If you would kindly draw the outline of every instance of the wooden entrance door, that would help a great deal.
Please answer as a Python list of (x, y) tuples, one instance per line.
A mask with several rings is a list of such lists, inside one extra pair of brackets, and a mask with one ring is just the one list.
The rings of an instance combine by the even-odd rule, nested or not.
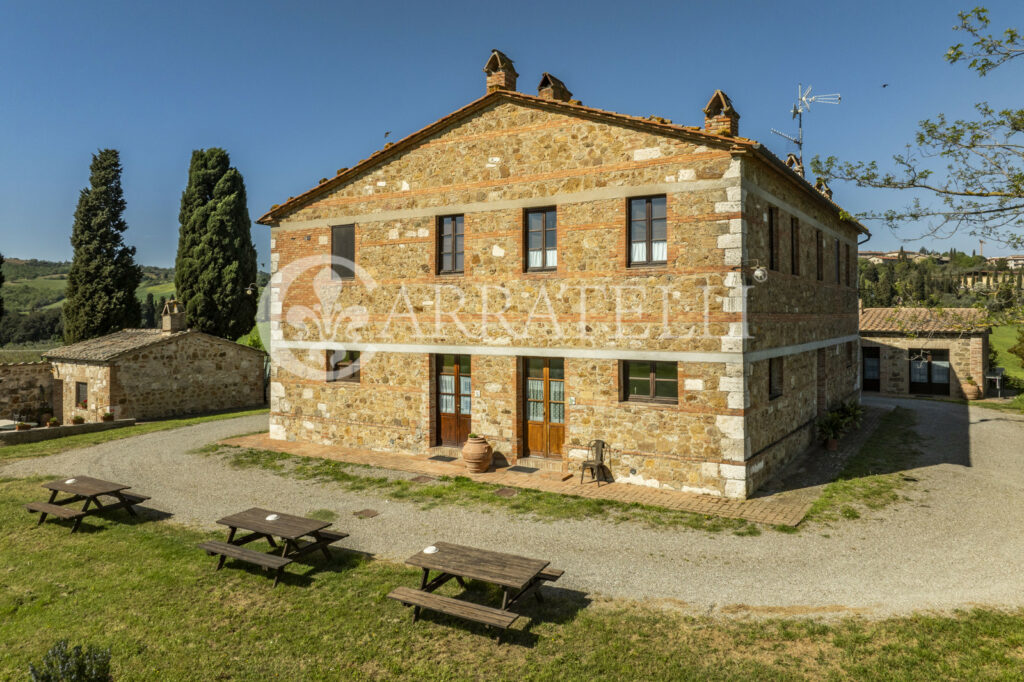
[(863, 390), (868, 391), (880, 391), (880, 347), (863, 347), (862, 352), (862, 364)]
[(560, 358), (525, 358), (525, 388), (524, 392), (526, 424), (526, 455), (558, 458), (562, 457), (565, 432), (565, 409), (564, 360)]
[(459, 355), (445, 354), (437, 356), (437, 384), (438, 394), (437, 401), (439, 441), (441, 445), (458, 447), (465, 443), (471, 430), (472, 389), (470, 359), (469, 355)]

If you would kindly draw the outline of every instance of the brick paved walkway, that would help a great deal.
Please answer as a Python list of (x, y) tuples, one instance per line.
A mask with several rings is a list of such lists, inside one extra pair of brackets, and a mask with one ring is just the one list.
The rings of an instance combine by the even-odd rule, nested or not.
[(605, 499), (628, 503), (635, 503), (701, 514), (741, 519), (764, 524), (797, 526), (810, 508), (810, 502), (793, 503), (765, 497), (742, 501), (620, 483), (580, 483), (577, 477), (561, 480), (562, 476), (538, 472), (530, 474), (514, 472), (501, 468), (482, 474), (469, 474), (461, 463), (431, 461), (424, 456), (379, 453), (336, 446), (272, 440), (264, 433), (229, 439), (221, 442), (229, 445), (281, 452), (301, 456), (316, 457), (434, 476), (465, 476), (475, 481), (502, 486), (529, 489), (588, 498)]

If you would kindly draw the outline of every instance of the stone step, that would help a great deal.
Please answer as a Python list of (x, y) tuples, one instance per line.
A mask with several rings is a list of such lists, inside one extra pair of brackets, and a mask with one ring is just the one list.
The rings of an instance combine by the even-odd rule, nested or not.
[(542, 472), (553, 472), (558, 473), (562, 471), (563, 463), (561, 459), (555, 459), (539, 457), (519, 457), (516, 463), (517, 466), (521, 466), (537, 468)]

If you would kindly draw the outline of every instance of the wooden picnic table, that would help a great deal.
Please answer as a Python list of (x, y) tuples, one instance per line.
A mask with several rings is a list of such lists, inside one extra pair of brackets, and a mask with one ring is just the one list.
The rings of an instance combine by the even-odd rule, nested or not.
[[(483, 623), (504, 630), (518, 618), (518, 614), (506, 610), (533, 589), (537, 599), (541, 600), (539, 585), (545, 581), (555, 581), (563, 574), (562, 570), (550, 568), (551, 562), (438, 541), (433, 547), (435, 552), (420, 551), (406, 560), (407, 564), (421, 568), (422, 576), (419, 590), (401, 587), (395, 589), (387, 596), (413, 607), (413, 621), (417, 620), (421, 607)], [(432, 593), (453, 578), (465, 588), (465, 579), (474, 579), (500, 586), (504, 590), (500, 609)], [(431, 580), (430, 571), (438, 571), (437, 575)]]
[[(134, 506), (149, 499), (148, 497), (126, 492), (131, 486), (86, 476), (76, 476), (59, 479), (42, 484), (42, 487), (50, 490), (51, 494), (47, 502), (34, 502), (24, 505), (29, 512), (41, 514), (37, 526), (42, 524), (48, 515), (67, 520), (75, 520), (70, 532), (74, 533), (80, 526), (82, 519), (86, 516), (123, 508), (132, 516), (137, 516)], [(115, 502), (101, 502), (99, 497), (114, 497)], [(77, 502), (84, 502), (80, 510), (70, 507)], [(59, 493), (64, 493), (70, 496), (59, 500)]]
[[(276, 570), (274, 585), (278, 583), (282, 569), (296, 558), (320, 549), (326, 558), (330, 560), (329, 545), (346, 537), (347, 533), (328, 530), (331, 523), (255, 507), (219, 519), (216, 523), (229, 527), (227, 542), (210, 541), (198, 545), (212, 555), (220, 555), (216, 570), (222, 568), (227, 557), (235, 558)], [(241, 546), (264, 538), (275, 551), (279, 546), (275, 538), (280, 538), (280, 554), (276, 555), (247, 549)], [(249, 531), (247, 535), (237, 536), (238, 530)]]

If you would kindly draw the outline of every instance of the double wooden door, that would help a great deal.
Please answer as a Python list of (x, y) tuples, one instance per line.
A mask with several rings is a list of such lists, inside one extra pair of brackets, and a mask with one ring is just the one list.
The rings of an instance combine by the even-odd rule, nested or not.
[(442, 354), (437, 356), (437, 412), (439, 441), (441, 445), (458, 447), (465, 443), (471, 430), (472, 398), (471, 359), (469, 355)]
[(564, 360), (560, 358), (524, 358), (525, 389), (524, 391), (526, 431), (526, 455), (558, 458), (562, 458), (565, 433), (565, 391)]

